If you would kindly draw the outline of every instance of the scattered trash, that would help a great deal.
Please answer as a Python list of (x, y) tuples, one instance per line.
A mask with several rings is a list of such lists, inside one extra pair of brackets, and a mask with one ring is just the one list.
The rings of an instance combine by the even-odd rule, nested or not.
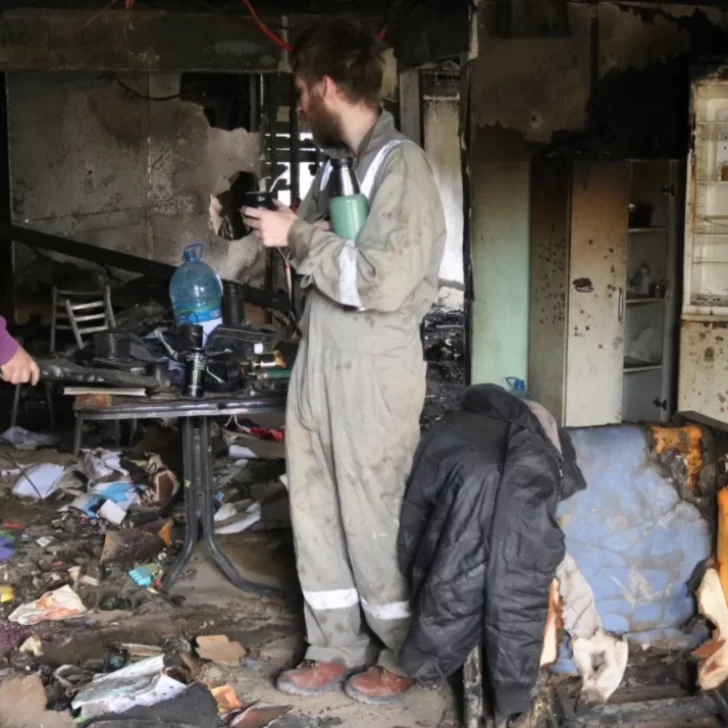
[(154, 455), (149, 460), (147, 466), (147, 472), (150, 478), (149, 483), (150, 486), (146, 494), (147, 500), (157, 506), (163, 508), (170, 503), (180, 490), (180, 483), (175, 473), (166, 467), (160, 455)]
[(90, 484), (94, 484), (98, 482), (109, 478), (116, 475), (120, 475), (129, 476), (128, 471), (122, 466), (120, 461), (121, 457), (119, 453), (99, 448), (95, 450), (85, 452), (82, 461), (75, 469), (84, 475), (88, 480)]
[(0, 683), (0, 726), (6, 728), (75, 728), (75, 724), (69, 712), (52, 711), (46, 710), (47, 699), (41, 679), (38, 675), (12, 677)]
[(0, 531), (0, 562), (8, 560), (15, 554), (15, 543), (13, 537)]
[(292, 710), (292, 706), (280, 706), (262, 703), (254, 703), (248, 707), (233, 719), (230, 723), (231, 726), (237, 726), (237, 728), (265, 728)]
[(728, 635), (728, 608), (718, 572), (714, 567), (709, 567), (706, 571), (696, 593), (699, 612), (715, 626), (710, 640), (695, 650), (693, 654), (698, 658), (698, 684), (703, 691), (715, 690), (722, 685), (728, 677), (728, 643), (726, 639)]
[(220, 666), (231, 667), (239, 666), (242, 659), (246, 657), (247, 651), (239, 642), (231, 642), (227, 636), (223, 635), (213, 635), (211, 636), (201, 636), (197, 637), (197, 654), (201, 659), (211, 661)]
[(53, 674), (54, 679), (61, 685), (68, 694), (74, 694), (85, 685), (91, 682), (94, 675), (91, 671), (75, 665), (62, 665), (55, 670)]
[(56, 491), (65, 472), (65, 468), (60, 465), (47, 463), (27, 467), (14, 486), (12, 491), (14, 495), (39, 500), (43, 500)]
[(53, 543), (53, 539), (48, 537), (41, 537), (36, 540), (36, 543), (43, 549), (47, 548), (49, 546)]
[(115, 672), (95, 678), (77, 693), (72, 703), (73, 710), (80, 710), (83, 718), (88, 719), (110, 714), (122, 713), (134, 707), (155, 705), (182, 694), (187, 688), (184, 684), (164, 674), (164, 656), (155, 656), (129, 665)]
[(161, 647), (145, 645), (133, 643), (126, 643), (121, 645), (120, 646), (122, 651), (126, 653), (130, 661), (137, 661), (141, 659), (146, 659), (152, 657), (158, 657), (163, 655), (164, 651)]
[(69, 568), (67, 572), (71, 580), (73, 585), (76, 586), (79, 582), (81, 575), (82, 571), (82, 567), (78, 565)]
[(161, 552), (171, 541), (172, 519), (152, 522), (142, 527), (107, 532), (100, 560), (102, 564), (113, 562), (140, 563), (147, 562)]
[(162, 576), (162, 567), (158, 564), (147, 564), (134, 568), (128, 572), (128, 576), (140, 587), (149, 587)]
[(218, 712), (220, 716), (224, 717), (234, 711), (242, 709), (243, 705), (238, 698), (233, 687), (230, 684), (211, 689), (212, 694), (215, 699), (218, 706)]
[(81, 511), (90, 518), (101, 517), (117, 525), (121, 524), (126, 516), (127, 511), (137, 501), (138, 497), (135, 486), (127, 482), (99, 483), (92, 487), (91, 491), (78, 496), (70, 505), (71, 508)]
[(215, 528), (215, 533), (222, 535), (229, 534), (239, 533), (250, 528), (260, 521), (262, 517), (261, 507), (260, 503), (255, 502), (248, 508), (246, 512), (235, 517), (231, 523), (226, 523), (219, 525)]
[(22, 643), (18, 649), (22, 654), (31, 654), (37, 657), (42, 656), (43, 650), (41, 640), (36, 636), (31, 636)]
[(4, 584), (0, 584), (0, 604), (10, 602), (15, 600), (15, 592), (14, 588), (10, 585)]
[(120, 714), (105, 717), (93, 722), (93, 728), (208, 728), (219, 725), (219, 721), (216, 702), (208, 689), (200, 683), (195, 683), (187, 687), (181, 694), (152, 706), (134, 707)]
[(68, 584), (54, 591), (46, 593), (36, 601), (21, 605), (9, 615), (8, 620), (26, 626), (31, 626), (44, 621), (59, 621), (74, 618), (86, 614), (87, 610), (78, 596)]
[(53, 435), (35, 433), (18, 426), (13, 426), (4, 431), (0, 437), (0, 439), (4, 440), (18, 449), (23, 450), (35, 450), (39, 448), (55, 446), (58, 442), (58, 438)]

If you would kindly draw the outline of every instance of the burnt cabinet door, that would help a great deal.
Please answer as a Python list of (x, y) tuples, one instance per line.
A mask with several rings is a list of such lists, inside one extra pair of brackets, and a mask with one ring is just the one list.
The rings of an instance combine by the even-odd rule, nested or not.
[(564, 423), (569, 426), (584, 426), (617, 423), (622, 420), (622, 383), (624, 350), (629, 194), (629, 170), (624, 162), (576, 162), (572, 167), (569, 223), (570, 221), (569, 272), (567, 302), (567, 349)]

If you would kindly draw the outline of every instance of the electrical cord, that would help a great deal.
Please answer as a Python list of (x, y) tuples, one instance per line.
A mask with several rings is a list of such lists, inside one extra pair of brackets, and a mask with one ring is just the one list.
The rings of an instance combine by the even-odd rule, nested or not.
[(103, 74), (98, 78), (103, 78), (112, 80), (124, 90), (134, 96), (145, 101), (158, 102), (168, 101), (180, 98), (180, 93), (166, 96), (155, 97), (144, 94), (138, 91), (124, 82), (115, 74)]
[(242, 0), (242, 2), (247, 9), (250, 15), (257, 25), (260, 31), (270, 39), (274, 43), (288, 52), (292, 50), (292, 45), (282, 38), (273, 31), (261, 20), (252, 4), (251, 0)]
[[(38, 496), (39, 500), (43, 500), (43, 497), (40, 491), (32, 480), (28, 475), (26, 471), (19, 463), (9, 456), (3, 451), (0, 455), (3, 459), (10, 463), (21, 472), (21, 477), (25, 477), (25, 478)], [(6, 442), (12, 446), (14, 444), (3, 435), (0, 435), (0, 439)]]

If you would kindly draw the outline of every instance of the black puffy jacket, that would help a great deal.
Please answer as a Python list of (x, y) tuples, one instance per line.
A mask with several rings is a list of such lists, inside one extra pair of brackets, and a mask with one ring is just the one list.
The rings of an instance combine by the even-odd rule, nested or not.
[(479, 385), (467, 389), (462, 410), (445, 417), (428, 430), (416, 453), (402, 511), (398, 547), (400, 566), (412, 589), (412, 624), (399, 658), (404, 668), (412, 676), (428, 682), (444, 679), (461, 667), (472, 648), (483, 642), (486, 676), (492, 690), (496, 715), (526, 713), (537, 678), (548, 606), (549, 585), (565, 553), (563, 534), (554, 517), (558, 501), (584, 487), (584, 480), (576, 464), (574, 451), (567, 434), (559, 430), (562, 456), (548, 438), (539, 421), (524, 402), (494, 385)]

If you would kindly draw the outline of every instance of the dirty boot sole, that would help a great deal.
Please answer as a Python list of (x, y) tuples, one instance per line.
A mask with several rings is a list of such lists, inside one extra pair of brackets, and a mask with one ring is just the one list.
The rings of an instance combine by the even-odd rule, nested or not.
[(291, 681), (286, 679), (283, 674), (276, 680), (276, 689), (280, 692), (291, 695), (303, 697), (309, 697), (316, 696), (336, 691), (353, 673), (348, 671), (340, 676), (333, 679), (320, 687), (308, 688), (297, 685)]
[(372, 697), (358, 690), (348, 682), (344, 686), (344, 692), (349, 698), (359, 703), (373, 706), (393, 704), (401, 701), (406, 693), (410, 688), (389, 697)]

